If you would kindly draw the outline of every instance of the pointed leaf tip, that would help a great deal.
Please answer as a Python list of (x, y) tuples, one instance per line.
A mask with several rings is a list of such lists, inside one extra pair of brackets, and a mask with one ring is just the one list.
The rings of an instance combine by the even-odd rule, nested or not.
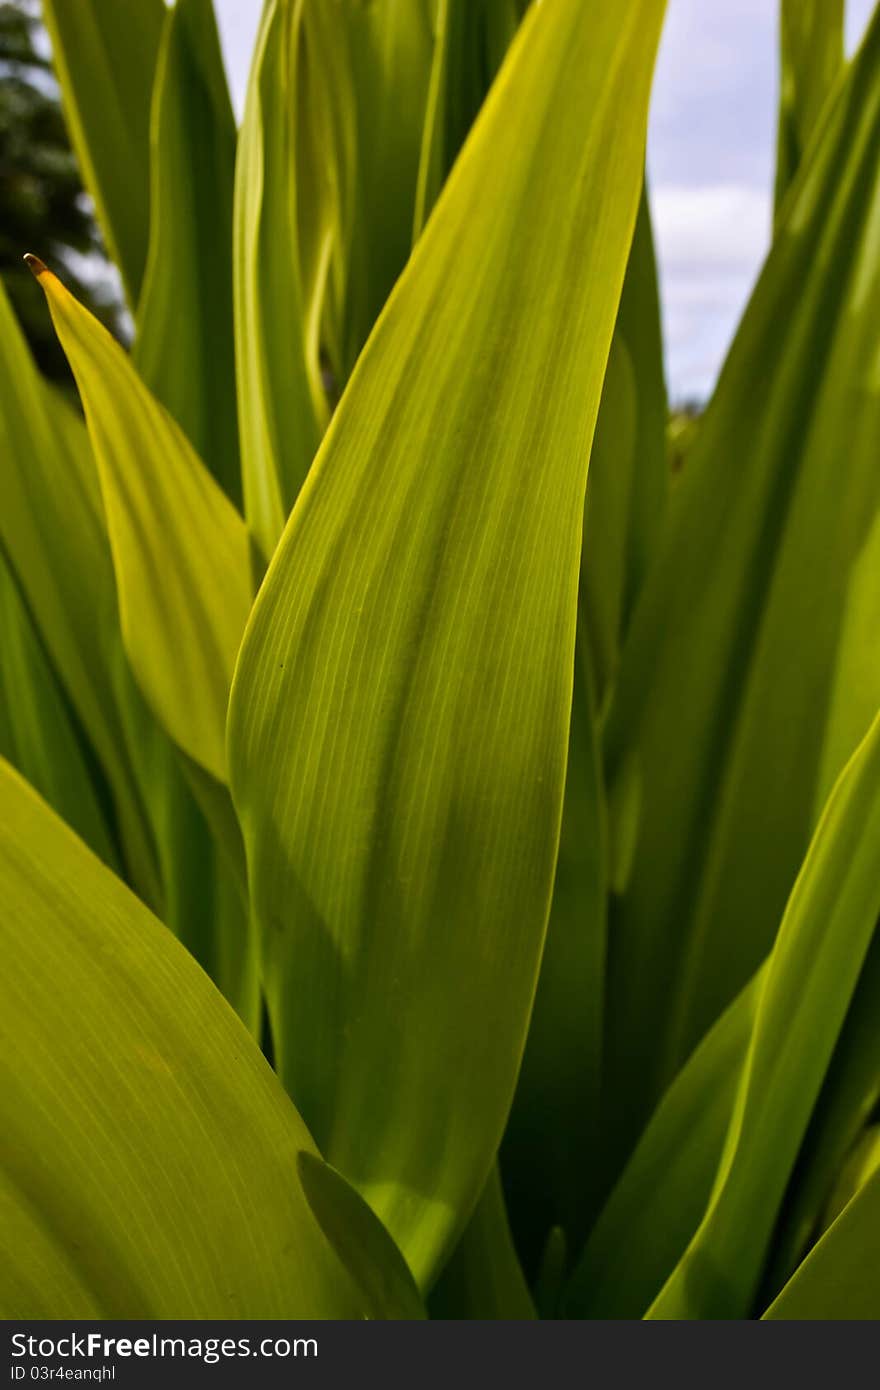
[(30, 253), (28, 253), (23, 256), (24, 261), (37, 280), (42, 275), (47, 272), (47, 268), (40, 258)]

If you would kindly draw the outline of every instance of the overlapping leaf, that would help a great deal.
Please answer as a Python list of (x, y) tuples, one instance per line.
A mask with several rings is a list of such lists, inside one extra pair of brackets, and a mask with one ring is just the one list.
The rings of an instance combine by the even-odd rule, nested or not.
[(827, 783), (854, 745), (836, 747), (837, 768), (829, 769), (824, 747), (847, 597), (880, 501), (874, 442), (880, 425), (880, 400), (874, 368), (880, 281), (875, 225), (877, 152), (880, 138), (880, 21), (876, 20), (787, 202), (787, 213), (689, 458), (624, 654), (607, 736), (612, 802), (623, 807), (635, 835), (622, 895), (613, 905), (609, 967), (608, 1050), (619, 1159), (633, 1142), (655, 1098), (708, 1025), (766, 955), (811, 832), (820, 782)]
[(118, 588), (122, 630), (128, 656), (143, 693), (165, 729), (188, 756), (221, 784), (226, 776), (224, 737), (226, 709), (232, 670), (252, 598), (251, 543), (244, 522), (199, 459), (180, 428), (144, 386), (123, 350), (45, 267), (33, 266), (48, 299), (57, 332), (76, 377), (98, 466)]
[[(143, 787), (119, 707), (128, 704), (128, 677), (119, 633), (113, 576), (97, 475), (83, 426), (68, 407), (46, 393), (5, 294), (0, 286), (0, 475), (4, 503), (0, 510), (0, 538), (50, 660), (102, 769), (111, 792), (121, 850), (128, 879), (148, 904), (161, 911), (162, 893), (155, 841), (146, 811)], [(137, 724), (137, 711), (132, 707), (130, 717)]]
[(195, 449), (232, 500), (241, 503), (232, 312), (232, 213), (236, 134), (211, 0), (179, 0), (167, 18), (157, 65), (152, 113), (151, 152), (150, 244), (145, 277), (138, 308), (135, 361), (142, 379), (180, 424)]
[(467, 1226), (432, 1292), (430, 1310), (431, 1318), (447, 1320), (531, 1320), (537, 1315), (512, 1239), (497, 1165), (493, 1165), (487, 1183)]
[(149, 227), (149, 123), (153, 80), (166, 10), (162, 0), (98, 0), (43, 0), (42, 13), (51, 37), (54, 66), (60, 80), (67, 123), (82, 175), (95, 204), (109, 252), (120, 270), (132, 308), (138, 301), (147, 255)]
[(854, 993), (880, 914), (880, 883), (876, 870), (880, 844), (880, 715), (832, 792), (791, 896), (762, 985), (747, 1056), (715, 1186), (707, 1211), (685, 1254), (651, 1308), (649, 1316), (657, 1318), (749, 1317), (783, 1195)]
[(454, 160), (470, 129), (519, 23), (522, 7), (521, 0), (437, 0), (434, 46), (421, 145), (415, 198), (414, 239), (420, 234)]
[(880, 1171), (855, 1195), (764, 1315), (767, 1319), (806, 1320), (811, 1319), (876, 1320), (880, 1315), (880, 1293), (878, 1289), (877, 1270), (880, 1263)]
[(8, 1319), (359, 1317), (370, 1311), (361, 1266), (356, 1284), (327, 1243), (296, 1174), (299, 1154), (316, 1154), (310, 1136), (250, 1037), (192, 958), (5, 763), (0, 762), (0, 933), (6, 966), (0, 986), (5, 1039), (0, 1090), (0, 1312)]
[[(333, 230), (326, 199), (304, 183), (293, 138), (292, 111), (300, 96), (293, 88), (303, 6), (290, 0), (270, 0), (264, 11), (250, 79), (236, 167), (234, 217), (235, 349), (245, 512), (254, 535), (266, 556), (271, 555), (313, 457), (327, 416), (320, 371), (320, 314)], [(314, 235), (307, 243), (298, 224), (299, 199), (305, 198)], [(303, 104), (307, 113), (313, 109), (307, 97)]]
[(110, 867), (119, 872), (118, 850), (108, 816), (109, 807), (102, 803), (102, 790), (72, 714), (1, 549), (0, 552), (0, 755), (10, 761)]
[(844, 0), (780, 0), (780, 93), (775, 196), (777, 217), (844, 63)]
[(248, 849), (253, 905), (261, 933), (267, 991), (280, 1071), (330, 1160), (368, 1196), (424, 1284), (477, 1199), (497, 1147), (518, 1065), (540, 957), (555, 863), (567, 746), (584, 488), (589, 449), (639, 195), (648, 89), (664, 5), (647, 0), (590, 12), (574, 0), (547, 0), (529, 14), (437, 207), (362, 356), (270, 567), (246, 633), (230, 706), (230, 778)]

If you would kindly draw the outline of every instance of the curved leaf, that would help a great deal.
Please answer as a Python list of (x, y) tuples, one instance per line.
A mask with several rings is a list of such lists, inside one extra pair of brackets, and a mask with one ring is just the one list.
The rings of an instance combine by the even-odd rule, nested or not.
[(420, 151), (415, 200), (413, 240), (418, 238), (516, 31), (520, 17), (517, 0), (437, 0), (435, 39)]
[(59, 78), (67, 123), (85, 185), (94, 200), (111, 258), (119, 266), (131, 307), (137, 306), (146, 261), (149, 220), (149, 124), (152, 87), (166, 9), (162, 0), (79, 0), (43, 0), (42, 13), (51, 38), (54, 65)]
[(154, 835), (150, 826), (136, 749), (145, 740), (142, 727), (133, 746), (120, 710), (133, 695), (131, 717), (135, 723), (138, 694), (126, 666), (119, 629), (115, 586), (99, 484), (84, 427), (68, 406), (46, 393), (5, 293), (0, 284), (0, 478), (4, 505), (0, 509), (0, 539), (50, 659), (101, 767), (112, 796), (120, 848), (128, 879), (151, 907), (162, 910), (162, 887)]
[(537, 990), (516, 1091), (501, 1150), (502, 1173), (516, 1240), (530, 1274), (536, 1268), (551, 1227), (561, 1227), (569, 1249), (580, 1250), (595, 1209), (597, 1160), (601, 1145), (600, 1101), (606, 936), (606, 831), (599, 748), (589, 659), (579, 630), (577, 642), (562, 825), (551, 909)]
[(775, 1234), (770, 1264), (763, 1282), (764, 1302), (770, 1301), (794, 1273), (808, 1247), (821, 1231), (822, 1214), (831, 1198), (833, 1183), (860, 1131), (865, 1127), (880, 1101), (880, 933), (875, 933), (843, 1028), (793, 1174), (779, 1227)]
[(763, 981), (763, 971), (741, 992), (700, 1043), (662, 1099), (597, 1221), (570, 1281), (565, 1302), (566, 1316), (595, 1319), (641, 1319), (681, 1256), (704, 1215), (723, 1148)]
[(844, 0), (780, 0), (780, 96), (777, 141), (777, 159), (775, 193), (776, 212), (778, 216), (824, 107), (844, 64)]
[(297, 1156), (315, 1148), (301, 1120), (244, 1027), (185, 950), (6, 765), (0, 762), (0, 945), (7, 963), (0, 985), (5, 1042), (0, 1070), (0, 1311), (5, 1319), (105, 1319), (357, 1317), (365, 1303), (326, 1242), (297, 1179)]
[(877, 1279), (877, 1270), (880, 1265), (880, 1172), (876, 1172), (869, 1182), (859, 1191), (811, 1252), (782, 1292), (763, 1316), (768, 1319), (803, 1320), (875, 1320), (880, 1318), (880, 1286)]
[(835, 785), (793, 891), (768, 965), (736, 1103), (711, 1201), (698, 1231), (649, 1312), (651, 1318), (749, 1317), (784, 1192), (827, 1070), (880, 915), (880, 883), (876, 870), (880, 847), (880, 715)]
[[(586, 11), (579, 0), (547, 0), (530, 12), (429, 223), (363, 354), (276, 552), (248, 625), (229, 709), (230, 782), (247, 844), (253, 907), (261, 934), (266, 988), (281, 1074), (331, 1161), (371, 1201), (424, 1288), (469, 1213), (495, 1155), (512, 1092), (536, 980), (555, 866), (568, 736), (583, 498), (590, 443), (640, 187), (648, 93), (663, 0), (633, 0), (612, 10)], [(550, 224), (542, 210), (551, 202), (561, 210)]]
[(241, 503), (232, 308), (232, 216), (236, 129), (228, 94), (212, 0), (178, 0), (167, 16), (156, 72), (151, 128), (150, 244), (143, 286), (138, 306), (134, 359), (142, 379), (179, 423), (195, 449), (233, 502)]
[(73, 718), (4, 555), (0, 549), (0, 755), (10, 761), (101, 858), (103, 862), (118, 872), (118, 852), (95, 774)]
[[(822, 763), (850, 582), (880, 505), (875, 443), (880, 425), (880, 393), (874, 368), (880, 293), (880, 246), (875, 235), (876, 162), (880, 130), (880, 20), (877, 16), (787, 204), (787, 212), (689, 457), (631, 626), (607, 726), (606, 758), (612, 803), (627, 783), (639, 808), (629, 874), (611, 910), (606, 1055), (617, 1104), (609, 1143), (620, 1163), (683, 1058), (768, 953), (815, 821), (818, 787), (840, 771)], [(844, 760), (853, 743), (835, 751)]]
[(271, 555), (312, 460), (327, 418), (319, 361), (320, 298), (332, 231), (322, 223), (324, 200), (312, 191), (305, 193), (316, 228), (311, 285), (298, 223), (297, 189), (304, 181), (297, 166), (292, 127), (292, 110), (297, 96), (294, 81), (303, 7), (292, 0), (268, 0), (257, 39), (237, 157), (234, 202), (234, 263), (235, 348), (244, 504), (248, 522), (266, 557)]
[(346, 1181), (317, 1155), (303, 1149), (298, 1156), (298, 1174), (308, 1203), (323, 1233), (364, 1295), (365, 1305), (371, 1318), (421, 1320), (426, 1316), (418, 1290), (402, 1255), (372, 1210)]
[(224, 736), (229, 685), (252, 594), (250, 541), (243, 521), (200, 461), (180, 428), (144, 386), (121, 347), (41, 263), (30, 260), (48, 300), (55, 327), (77, 380), (99, 471), (118, 587), (122, 630), (130, 663), (147, 701), (172, 738), (191, 759), (222, 783), (226, 775)]

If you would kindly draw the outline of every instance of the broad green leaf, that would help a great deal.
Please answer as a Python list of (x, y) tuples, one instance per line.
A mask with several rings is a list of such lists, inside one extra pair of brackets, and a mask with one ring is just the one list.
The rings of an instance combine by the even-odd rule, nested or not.
[(880, 1318), (880, 1286), (877, 1279), (877, 1271), (880, 1264), (880, 1172), (876, 1172), (870, 1181), (858, 1192), (808, 1256), (779, 1296), (763, 1316), (768, 1319), (803, 1320), (875, 1320)]
[(253, 909), (261, 936), (265, 984), (280, 1072), (328, 1159), (368, 1198), (425, 1288), (476, 1201), (499, 1143), (519, 1063), (539, 965), (555, 866), (568, 740), (583, 502), (589, 449), (639, 195), (649, 84), (663, 11), (662, 0), (640, 0), (598, 11), (573, 0), (545, 0), (529, 13), (463, 153), (355, 371), (270, 566), (246, 632), (230, 704), (230, 780), (248, 851)]
[(764, 1302), (769, 1302), (794, 1273), (804, 1254), (821, 1230), (822, 1214), (831, 1199), (833, 1184), (858, 1134), (864, 1129), (880, 1101), (880, 934), (875, 933), (842, 1031), (794, 1171), (779, 1227), (774, 1237), (771, 1262), (763, 1282)]
[(595, 1319), (641, 1319), (680, 1258), (704, 1215), (722, 1151), (755, 1015), (763, 974), (759, 974), (726, 1010), (697, 1047), (660, 1102), (604, 1208), (571, 1277), (564, 1306), (565, 1316)]
[[(875, 448), (880, 412), (875, 368), (877, 315), (880, 310), (880, 248), (876, 236), (876, 143), (880, 135), (880, 23), (877, 18), (787, 202), (787, 213), (691, 451), (632, 624), (608, 721), (606, 745), (610, 801), (638, 806), (628, 878), (611, 907), (607, 1061), (618, 1135), (610, 1141), (619, 1163), (635, 1140), (654, 1102), (695, 1043), (769, 950), (814, 824), (817, 792), (830, 775), (825, 746), (849, 590), (880, 504)], [(835, 749), (838, 761), (852, 752), (853, 743)]]
[(780, 0), (780, 95), (777, 140), (777, 157), (775, 199), (777, 218), (809, 144), (825, 105), (844, 64), (844, 0)]
[(649, 1311), (650, 1318), (749, 1317), (782, 1199), (855, 989), (880, 913), (880, 882), (876, 870), (880, 846), (880, 715), (835, 785), (793, 890), (767, 968), (730, 1127), (709, 1207), (685, 1254)]
[(66, 118), (82, 176), (95, 204), (109, 253), (121, 272), (130, 305), (137, 305), (147, 256), (150, 193), (149, 182), (149, 123), (152, 86), (166, 8), (162, 0), (43, 0), (42, 13), (51, 38), (54, 66), (60, 81)]
[(161, 911), (162, 892), (154, 838), (148, 819), (136, 761), (119, 709), (130, 681), (119, 632), (115, 588), (98, 481), (82, 422), (56, 398), (50, 396), (37, 372), (5, 293), (0, 285), (0, 487), (0, 538), (48, 655), (102, 769), (111, 792), (126, 875), (143, 899)]
[(535, 1268), (552, 1226), (562, 1227), (569, 1249), (580, 1250), (594, 1212), (598, 1152), (601, 1144), (600, 1097), (606, 934), (606, 826), (589, 658), (580, 632), (576, 650), (565, 796), (553, 898), (539, 981), (514, 1102), (502, 1146), (502, 1171), (517, 1243), (529, 1271)]
[(179, 0), (167, 16), (157, 67), (152, 111), (151, 152), (150, 247), (138, 311), (134, 359), (142, 379), (179, 423), (196, 450), (234, 503), (241, 503), (232, 309), (232, 215), (236, 130), (227, 89), (212, 0)]
[(308, 1132), (246, 1030), (191, 957), (7, 765), (0, 762), (0, 932), (4, 959), (15, 964), (0, 980), (4, 1041), (0, 1078), (0, 1312), (5, 1319), (102, 1319), (358, 1317), (366, 1303), (325, 1240), (296, 1174), (299, 1153), (316, 1153)]
[(5, 558), (0, 549), (0, 756), (8, 759), (108, 865), (119, 870), (118, 852), (107, 818), (107, 808), (74, 719)]
[(55, 326), (77, 381), (98, 466), (118, 588), (122, 631), (132, 668), (150, 707), (179, 748), (218, 782), (225, 782), (224, 721), (232, 670), (251, 601), (252, 585), (250, 542), (245, 524), (199, 459), (178, 425), (143, 385), (123, 349), (40, 262), (33, 266), (47, 297)]
[(533, 1320), (536, 1314), (511, 1235), (497, 1164), (494, 1164), (473, 1214), (431, 1294), (430, 1315), (433, 1320)]
[(320, 310), (332, 234), (321, 218), (327, 202), (313, 187), (304, 196), (315, 226), (314, 247), (301, 247), (297, 202), (304, 186), (294, 141), (292, 113), (298, 98), (309, 113), (314, 108), (307, 95), (300, 98), (296, 83), (303, 5), (292, 0), (268, 0), (257, 40), (238, 149), (234, 206), (234, 273), (235, 345), (244, 505), (251, 529), (266, 556), (271, 555), (312, 460), (328, 415), (320, 371)]
[(415, 200), (413, 239), (418, 237), (499, 67), (519, 23), (520, 15), (517, 0), (437, 0), (435, 39), (421, 145)]

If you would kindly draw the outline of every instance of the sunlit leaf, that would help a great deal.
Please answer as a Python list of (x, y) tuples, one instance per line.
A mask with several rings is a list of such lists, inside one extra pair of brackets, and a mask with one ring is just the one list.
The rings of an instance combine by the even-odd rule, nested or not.
[(247, 844), (253, 905), (262, 940), (265, 981), (280, 1072), (330, 1161), (369, 1198), (424, 1287), (475, 1203), (496, 1152), (516, 1076), (537, 975), (555, 865), (568, 738), (583, 500), (589, 449), (641, 183), (647, 97), (664, 4), (643, 0), (599, 12), (572, 0), (544, 0), (526, 19), (465, 149), (355, 371), (275, 555), (248, 626), (230, 705), (230, 781)]
[(211, 0), (179, 0), (167, 18), (157, 65), (152, 115), (151, 154), (150, 247), (138, 309), (134, 359), (142, 379), (180, 424), (195, 449), (232, 500), (240, 505), (241, 497), (232, 316), (232, 211), (236, 134)]
[(177, 424), (146, 389), (120, 346), (38, 261), (33, 266), (47, 297), (55, 326), (76, 377), (99, 470), (118, 588), (122, 630), (128, 656), (144, 695), (164, 727), (185, 753), (219, 782), (225, 781), (225, 716), (232, 670), (251, 600), (252, 581), (250, 542), (245, 524), (201, 462)]
[(635, 808), (633, 850), (611, 911), (607, 1058), (616, 1099), (611, 1147), (618, 1163), (632, 1144), (657, 1097), (707, 1027), (765, 957), (814, 826), (820, 783), (826, 787), (863, 732), (852, 719), (830, 767), (825, 747), (848, 593), (880, 504), (880, 477), (875, 458), (880, 409), (875, 362), (880, 273), (876, 223), (876, 148), (880, 127), (880, 20), (876, 20), (787, 202), (787, 212), (689, 456), (624, 651), (606, 738), (611, 803)]
[(315, 1151), (308, 1132), (245, 1029), (186, 951), (49, 810), (6, 764), (0, 762), (0, 944), (7, 962), (0, 985), (5, 1042), (0, 1069), (0, 1310), (6, 1319), (98, 1319), (356, 1317), (366, 1303), (327, 1244), (297, 1178), (298, 1153)]
[(749, 1317), (784, 1192), (828, 1067), (880, 914), (880, 883), (876, 871), (880, 842), (880, 715), (835, 785), (789, 900), (759, 996), (754, 1025), (722, 1159), (707, 1211), (685, 1254), (650, 1309), (649, 1316), (656, 1318)]

